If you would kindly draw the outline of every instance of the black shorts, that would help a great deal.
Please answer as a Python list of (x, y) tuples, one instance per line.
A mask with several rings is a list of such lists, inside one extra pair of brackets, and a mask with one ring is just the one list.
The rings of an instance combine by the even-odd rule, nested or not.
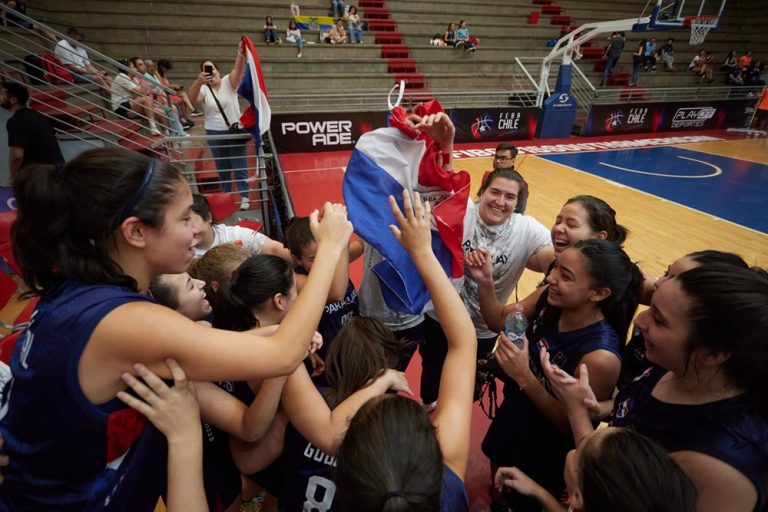
[(116, 114), (121, 117), (128, 117), (128, 112), (131, 111), (131, 106), (130, 102), (124, 102), (119, 105), (119, 106), (115, 111)]

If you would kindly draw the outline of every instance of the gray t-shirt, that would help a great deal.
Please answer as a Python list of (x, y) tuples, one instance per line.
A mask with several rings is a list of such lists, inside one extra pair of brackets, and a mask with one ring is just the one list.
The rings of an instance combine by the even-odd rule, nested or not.
[(617, 58), (619, 57), (624, 46), (624, 39), (620, 36), (616, 36), (611, 39), (609, 48), (608, 53), (608, 57)]

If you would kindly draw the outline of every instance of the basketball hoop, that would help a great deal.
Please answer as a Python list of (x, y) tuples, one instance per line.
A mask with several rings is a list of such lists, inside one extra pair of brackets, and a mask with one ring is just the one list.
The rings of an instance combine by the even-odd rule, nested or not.
[(689, 16), (685, 18), (684, 23), (685, 26), (691, 25), (691, 33), (689, 43), (691, 45), (699, 45), (703, 43), (708, 33), (712, 28), (716, 27), (719, 21), (719, 16), (715, 15), (701, 15), (697, 16)]

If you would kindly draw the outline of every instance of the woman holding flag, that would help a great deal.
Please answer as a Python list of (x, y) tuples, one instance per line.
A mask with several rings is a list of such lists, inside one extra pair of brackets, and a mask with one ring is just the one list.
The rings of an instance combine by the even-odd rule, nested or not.
[[(205, 125), (206, 135), (210, 137), (231, 135), (240, 131), (238, 125), (241, 115), (238, 100), (237, 90), (243, 79), (245, 68), (244, 43), (241, 39), (233, 70), (222, 78), (218, 67), (211, 59), (205, 59), (200, 64), (200, 73), (190, 88), (189, 97), (195, 105), (202, 105), (205, 116)], [(217, 169), (222, 191), (231, 193), (234, 182), (242, 198), (241, 209), (246, 210), (250, 207), (247, 180), (248, 176), (246, 152), (248, 138), (215, 138), (208, 141)]]

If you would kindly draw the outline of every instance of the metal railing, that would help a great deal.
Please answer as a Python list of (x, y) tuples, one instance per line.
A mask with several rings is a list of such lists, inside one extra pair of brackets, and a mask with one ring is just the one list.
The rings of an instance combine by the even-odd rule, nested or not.
[(636, 91), (632, 89), (622, 88), (612, 88), (596, 89), (593, 104), (615, 104), (630, 102), (637, 103), (664, 102), (685, 102), (731, 100), (754, 98), (759, 98), (764, 86), (722, 86), (701, 85), (693, 87), (672, 87), (643, 88)]

